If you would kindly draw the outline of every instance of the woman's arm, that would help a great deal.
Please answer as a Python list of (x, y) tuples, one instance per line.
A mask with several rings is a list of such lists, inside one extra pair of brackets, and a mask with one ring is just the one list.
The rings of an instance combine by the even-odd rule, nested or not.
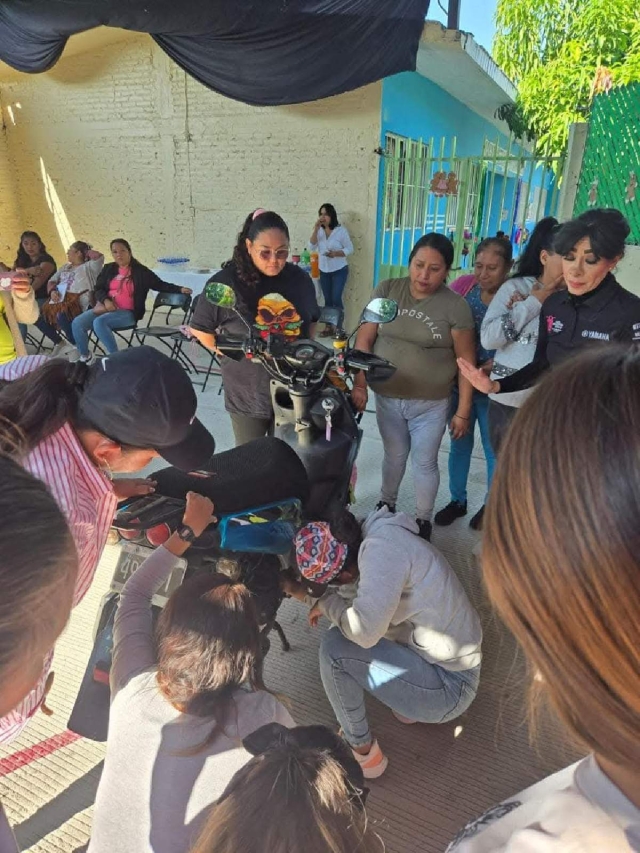
[(47, 282), (47, 291), (50, 295), (54, 289), (55, 290), (60, 280), (63, 269), (61, 268), (55, 272)]
[(539, 316), (541, 308), (541, 301), (531, 294), (525, 298), (510, 305), (511, 301), (515, 294), (519, 292), (515, 285), (506, 283), (499, 289), (489, 306), (481, 328), (481, 343), (484, 348), (490, 350), (497, 350), (509, 344), (518, 340), (523, 329), (529, 322)]
[(315, 224), (311, 234), (310, 241), (310, 247), (316, 249), (318, 245), (319, 239), (318, 235), (321, 228), (321, 226), (319, 219)]
[(342, 225), (340, 228), (340, 232), (337, 236), (341, 246), (341, 249), (327, 251), (327, 256), (332, 258), (339, 257), (346, 257), (352, 254), (354, 250), (352, 242), (346, 229)]
[[(356, 335), (355, 348), (364, 352), (373, 352), (378, 333), (378, 324), (372, 323), (364, 323)], [(354, 384), (351, 396), (352, 396), (353, 403), (358, 411), (364, 411), (368, 400), (368, 390), (366, 376), (363, 371), (359, 371), (354, 378)]]
[[(451, 432), (454, 439), (460, 438), (467, 433), (469, 426), (472, 404), (473, 388), (470, 382), (460, 373), (458, 378), (459, 398), (458, 408), (451, 421)], [(453, 345), (456, 359), (461, 358), (470, 363), (475, 365), (476, 354), (475, 339), (475, 333), (473, 329), (467, 330), (452, 330)]]
[(113, 269), (114, 265), (110, 264), (109, 266), (102, 269), (97, 279), (95, 289), (95, 301), (103, 303), (108, 298), (109, 286), (110, 282), (115, 275)]
[(192, 294), (192, 289), (166, 282), (161, 279), (151, 270), (145, 267), (145, 286), (152, 290), (159, 292), (190, 294)]
[[(155, 550), (126, 583), (121, 594), (114, 625), (114, 651), (110, 679), (113, 697), (135, 675), (154, 666), (156, 661), (151, 605), (153, 596), (171, 574), (176, 564), (176, 559), (182, 556), (191, 546), (174, 533), (163, 546)], [(213, 505), (209, 499), (189, 491), (183, 521), (199, 537), (212, 520)]]
[(38, 291), (41, 287), (55, 271), (55, 265), (47, 261), (44, 261), (32, 269), (33, 273), (32, 284), (34, 291)]
[[(385, 636), (400, 602), (404, 587), (405, 575), (403, 568), (404, 553), (383, 540), (376, 537), (375, 542), (365, 542), (358, 559), (360, 575), (356, 597), (349, 603), (336, 592), (330, 591), (324, 594), (317, 604), (317, 608), (334, 624), (338, 626), (345, 637), (363, 648), (371, 648)], [(370, 549), (375, 551), (375, 560), (370, 562), (367, 553)], [(376, 567), (385, 567), (385, 571), (378, 571)]]

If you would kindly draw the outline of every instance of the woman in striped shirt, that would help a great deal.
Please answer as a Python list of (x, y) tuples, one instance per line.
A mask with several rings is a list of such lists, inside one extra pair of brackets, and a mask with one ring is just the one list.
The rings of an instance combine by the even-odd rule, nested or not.
[[(0, 418), (14, 425), (22, 444), (22, 466), (47, 485), (67, 519), (78, 553), (79, 564), (72, 605), (77, 605), (88, 590), (102, 554), (119, 499), (153, 491), (150, 481), (111, 480), (111, 474), (139, 471), (158, 456), (186, 471), (205, 467), (214, 451), (214, 439), (195, 417), (197, 398), (187, 375), (177, 363), (151, 347), (135, 347), (102, 360), (93, 366), (34, 356), (18, 358), (0, 368)], [(0, 719), (0, 743), (16, 736), (43, 702), (52, 656), (50, 652), (37, 685), (15, 710)], [(13, 453), (16, 441), (4, 443), (0, 436), (0, 450)]]

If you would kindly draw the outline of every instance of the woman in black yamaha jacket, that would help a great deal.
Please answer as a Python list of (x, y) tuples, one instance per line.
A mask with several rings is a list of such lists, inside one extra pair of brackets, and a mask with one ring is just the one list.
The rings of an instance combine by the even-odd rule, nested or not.
[[(290, 249), (289, 229), (283, 219), (275, 212), (258, 209), (248, 216), (238, 236), (232, 257), (209, 281), (225, 284), (233, 288), (236, 298), (236, 312), (215, 306), (205, 298), (198, 299), (191, 322), (191, 331), (202, 344), (213, 351), (217, 351), (216, 337), (221, 333), (230, 337), (246, 335), (246, 328), (238, 313), (264, 337), (271, 333), (282, 335), (289, 340), (312, 337), (319, 313), (313, 282), (307, 273), (287, 260)], [(220, 362), (222, 371), (226, 410), (230, 413), (236, 446), (264, 436), (269, 431), (273, 417), (269, 376), (260, 363), (243, 358), (239, 362), (221, 355)]]
[(495, 381), (463, 359), (458, 360), (460, 370), (475, 388), (484, 393), (514, 392), (531, 387), (546, 370), (589, 346), (611, 342), (640, 341), (640, 298), (623, 288), (616, 280), (612, 271), (624, 255), (626, 239), (631, 231), (623, 215), (615, 209), (594, 209), (564, 224), (554, 239), (554, 250), (563, 256), (563, 269), (567, 290), (554, 293), (544, 303), (541, 311), (536, 352), (532, 362), (506, 378)]
[(122, 237), (112, 241), (110, 246), (114, 262), (104, 266), (97, 279), (95, 291), (96, 305), (81, 314), (73, 320), (71, 330), (81, 361), (90, 362), (92, 358), (89, 352), (88, 335), (94, 331), (108, 355), (117, 352), (118, 348), (113, 330), (131, 328), (143, 318), (149, 289), (160, 292), (191, 294), (191, 289), (177, 286), (163, 281), (154, 273), (133, 257), (130, 244)]

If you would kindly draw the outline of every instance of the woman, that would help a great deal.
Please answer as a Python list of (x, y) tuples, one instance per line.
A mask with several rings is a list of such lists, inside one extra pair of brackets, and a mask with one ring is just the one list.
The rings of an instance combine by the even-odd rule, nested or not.
[[(285, 581), (285, 592), (309, 604), (309, 597), (318, 598), (308, 618), (313, 626), (323, 614), (335, 626), (322, 637), (320, 652), (320, 669), (323, 685), (346, 740), (362, 768), (365, 778), (376, 778), (384, 772), (389, 762), (369, 729), (364, 702), (365, 689), (392, 710), (401, 723), (444, 723), (456, 718), (469, 707), (476, 695), (480, 674), (482, 633), (479, 618), (451, 567), (435, 548), (417, 536), (417, 524), (403, 513), (393, 514), (385, 507), (371, 514), (361, 527), (349, 512), (329, 524), (312, 521), (295, 536), (297, 565), (304, 582)], [(358, 583), (356, 588), (343, 594), (329, 587)], [(403, 673), (401, 678), (389, 678), (389, 672)]]
[(191, 294), (192, 290), (164, 282), (150, 270), (133, 257), (130, 244), (120, 237), (111, 242), (110, 247), (114, 262), (106, 265), (99, 274), (95, 288), (96, 305), (76, 317), (71, 324), (71, 333), (77, 348), (80, 361), (90, 363), (93, 358), (89, 351), (89, 335), (92, 330), (109, 356), (119, 350), (113, 330), (131, 328), (143, 318), (146, 308), (146, 301), (150, 289), (161, 292)]
[(64, 333), (71, 345), (75, 345), (71, 325), (74, 318), (89, 308), (92, 301), (98, 275), (104, 264), (104, 257), (100, 252), (94, 251), (88, 243), (76, 240), (67, 251), (68, 262), (50, 278), (47, 286), (49, 301), (43, 305), (42, 312), (45, 319), (53, 326), (57, 325)]
[[(512, 247), (510, 241), (499, 237), (484, 239), (477, 248), (474, 275), (462, 277), (451, 285), (452, 290), (465, 298), (471, 309), (475, 325), (476, 363), (487, 375), (491, 370), (494, 353), (492, 349), (484, 347), (480, 340), (480, 330), (488, 309), (507, 277), (512, 265)], [(489, 434), (488, 415), (489, 400), (487, 396), (474, 390), (468, 432), (460, 438), (452, 439), (448, 464), (451, 502), (436, 514), (434, 520), (439, 526), (447, 526), (467, 513), (467, 484), (474, 443), (474, 436), (476, 421), (479, 426), (487, 468), (487, 493), (490, 487), (495, 463), (495, 458)], [(481, 530), (485, 504), (471, 519), (470, 528)], [(452, 412), (457, 410), (458, 396), (454, 389), (451, 406)]]
[[(288, 337), (313, 337), (319, 314), (313, 283), (308, 274), (295, 265), (287, 262), (289, 251), (289, 233), (287, 225), (277, 213), (258, 209), (248, 216), (239, 234), (232, 258), (209, 281), (223, 283), (233, 288), (237, 302), (236, 309), (250, 326), (257, 323), (265, 333), (284, 318), (289, 326)], [(220, 360), (224, 387), (225, 407), (231, 418), (236, 447), (267, 434), (271, 426), (273, 415), (268, 375), (262, 366), (246, 359), (236, 361), (222, 356)], [(190, 325), (195, 337), (210, 350), (216, 351), (216, 335), (221, 334), (238, 337), (247, 336), (246, 327), (236, 312), (218, 307), (204, 299), (198, 299)]]
[(543, 303), (540, 313), (536, 351), (531, 363), (505, 378), (493, 380), (462, 357), (458, 362), (462, 374), (480, 391), (493, 394), (510, 393), (531, 387), (544, 372), (586, 348), (618, 340), (640, 340), (640, 299), (620, 286), (613, 275), (613, 270), (624, 255), (626, 239), (630, 232), (629, 225), (621, 213), (614, 209), (594, 209), (563, 225), (554, 240), (555, 249), (563, 258), (562, 267), (567, 290), (554, 293)]
[[(13, 270), (23, 270), (28, 276), (36, 298), (39, 309), (47, 302), (47, 285), (50, 278), (56, 271), (57, 267), (54, 259), (47, 251), (45, 246), (37, 232), (31, 231), (25, 231), (21, 236)], [(64, 342), (57, 330), (42, 317), (37, 317), (33, 323), (45, 337), (49, 338), (54, 345), (52, 355), (57, 356), (64, 346)], [(20, 320), (20, 330), (23, 338), (26, 337), (27, 325), (24, 321)]]
[[(0, 369), (0, 419), (13, 424), (22, 444), (24, 467), (46, 484), (68, 520), (79, 556), (79, 569), (74, 595), (74, 606), (82, 600), (90, 585), (103, 551), (119, 499), (154, 491), (150, 481), (111, 480), (112, 474), (139, 471), (158, 456), (187, 471), (205, 467), (214, 450), (214, 440), (195, 417), (197, 398), (188, 377), (177, 363), (151, 347), (136, 347), (115, 355), (92, 367), (36, 356), (17, 358)], [(52, 655), (48, 655), (39, 684), (16, 710), (0, 720), (0, 743), (16, 736), (42, 701)], [(14, 452), (14, 445), (3, 443), (0, 450)]]
[[(349, 273), (347, 257), (353, 253), (353, 245), (347, 229), (339, 223), (335, 207), (328, 203), (321, 206), (318, 219), (311, 234), (309, 248), (319, 254), (320, 282), (324, 297), (325, 307), (338, 309), (341, 319), (344, 312), (343, 295)], [(335, 334), (335, 327), (328, 324), (321, 336), (326, 337)]]
[(207, 808), (217, 800), (236, 771), (251, 759), (241, 744), (242, 739), (266, 723), (294, 724), (288, 712), (263, 684), (260, 631), (251, 592), (222, 574), (201, 572), (185, 582), (170, 598), (160, 616), (154, 636), (152, 613), (152, 597), (167, 580), (179, 559), (212, 521), (213, 504), (206, 497), (189, 492), (183, 524), (129, 579), (122, 592), (114, 626), (114, 658), (111, 674), (112, 699), (105, 766), (97, 794), (89, 853), (134, 850), (138, 853), (187, 853), (203, 822)]
[[(640, 360), (637, 348), (615, 346), (584, 353), (554, 370), (522, 407), (505, 440), (488, 507), (482, 555), (484, 579), (495, 607), (523, 647), (531, 668), (532, 700), (543, 695), (570, 733), (591, 755), (528, 789), (471, 824), (450, 847), (451, 853), (554, 851), (558, 853), (629, 853), (640, 850), (640, 570), (637, 521), (640, 510)], [(571, 269), (567, 282), (570, 287), (576, 283)]]
[[(0, 454), (0, 516), (3, 522), (0, 531), (2, 558), (0, 562), (0, 581), (3, 593), (0, 599), (0, 715), (6, 714), (26, 697), (40, 677), (43, 661), (65, 626), (70, 613), (77, 570), (77, 558), (73, 541), (64, 517), (45, 485), (6, 456)], [(18, 848), (0, 803), (0, 853), (18, 853)]]
[(192, 853), (301, 853), (384, 853), (384, 844), (367, 823), (364, 805), (368, 791), (364, 788), (362, 771), (340, 738), (322, 725), (287, 729), (273, 723), (263, 727), (244, 739), (243, 744), (255, 757), (237, 772), (208, 816), (205, 828)]
[[(540, 312), (543, 304), (551, 294), (564, 287), (562, 256), (555, 251), (553, 241), (559, 230), (558, 221), (552, 217), (547, 217), (538, 223), (531, 234), (526, 248), (518, 262), (514, 276), (502, 286), (489, 307), (482, 325), (480, 336), (482, 346), (496, 351), (491, 371), (491, 378), (498, 380), (514, 373), (533, 359), (537, 343)], [(510, 421), (531, 391), (524, 390), (510, 394), (489, 395), (489, 433), (491, 443), (496, 454)]]
[[(407, 460), (411, 453), (417, 508), (417, 521), (421, 536), (430, 540), (432, 511), (439, 485), (438, 453), (446, 425), (449, 401), (457, 374), (456, 358), (463, 358), (471, 363), (475, 360), (474, 322), (469, 305), (445, 285), (455, 252), (452, 243), (443, 235), (433, 233), (423, 236), (410, 253), (408, 277), (383, 282), (374, 292), (374, 297), (387, 297), (399, 302), (399, 317), (389, 325), (364, 324), (357, 335), (356, 348), (379, 355), (391, 361), (398, 369), (392, 378), (373, 387), (376, 393), (376, 416), (384, 448), (380, 507), (385, 505), (394, 511)], [(472, 411), (472, 388), (466, 379), (459, 379), (458, 407), (450, 421), (452, 438), (460, 438), (468, 432)], [(355, 405), (361, 410), (365, 408), (367, 400), (366, 378), (360, 373), (355, 380), (353, 395)]]
[(10, 290), (0, 289), (0, 366), (14, 359), (18, 353), (22, 355), (26, 354), (24, 343), (18, 324), (26, 324), (38, 322), (39, 314), (39, 309), (28, 274), (22, 270), (18, 270), (10, 274)]

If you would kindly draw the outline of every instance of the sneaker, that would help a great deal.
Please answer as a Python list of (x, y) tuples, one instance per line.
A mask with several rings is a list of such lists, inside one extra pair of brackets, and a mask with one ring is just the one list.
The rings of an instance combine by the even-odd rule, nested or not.
[(386, 507), (391, 513), (396, 513), (396, 504), (391, 504), (385, 501), (381, 501), (375, 506), (376, 511), (380, 510)]
[(448, 505), (437, 513), (436, 514), (434, 520), (437, 525), (442, 526), (447, 526), (451, 524), (457, 519), (467, 515), (467, 504), (455, 501), (451, 501)]
[(78, 360), (78, 361), (86, 364), (90, 364), (94, 361), (94, 356), (91, 354), (87, 355), (89, 356), (83, 356), (81, 355)]
[(81, 356), (78, 350), (75, 346), (73, 346), (64, 354), (70, 362), (74, 363), (80, 360)]
[(361, 767), (365, 779), (375, 779), (380, 777), (386, 771), (388, 764), (388, 759), (382, 752), (377, 741), (378, 740), (374, 740), (369, 751), (366, 755), (361, 755), (352, 749), (353, 755)]
[(483, 505), (479, 511), (473, 516), (469, 523), (470, 528), (474, 530), (482, 530), (484, 513), (485, 511), (485, 506)]
[(429, 520), (421, 519), (416, 519), (417, 524), (419, 529), (418, 533), (419, 537), (429, 542), (431, 541), (432, 529), (432, 525)]
[(405, 725), (410, 725), (417, 724), (418, 721), (401, 715), (393, 710), (392, 711), (393, 716), (400, 722)]

